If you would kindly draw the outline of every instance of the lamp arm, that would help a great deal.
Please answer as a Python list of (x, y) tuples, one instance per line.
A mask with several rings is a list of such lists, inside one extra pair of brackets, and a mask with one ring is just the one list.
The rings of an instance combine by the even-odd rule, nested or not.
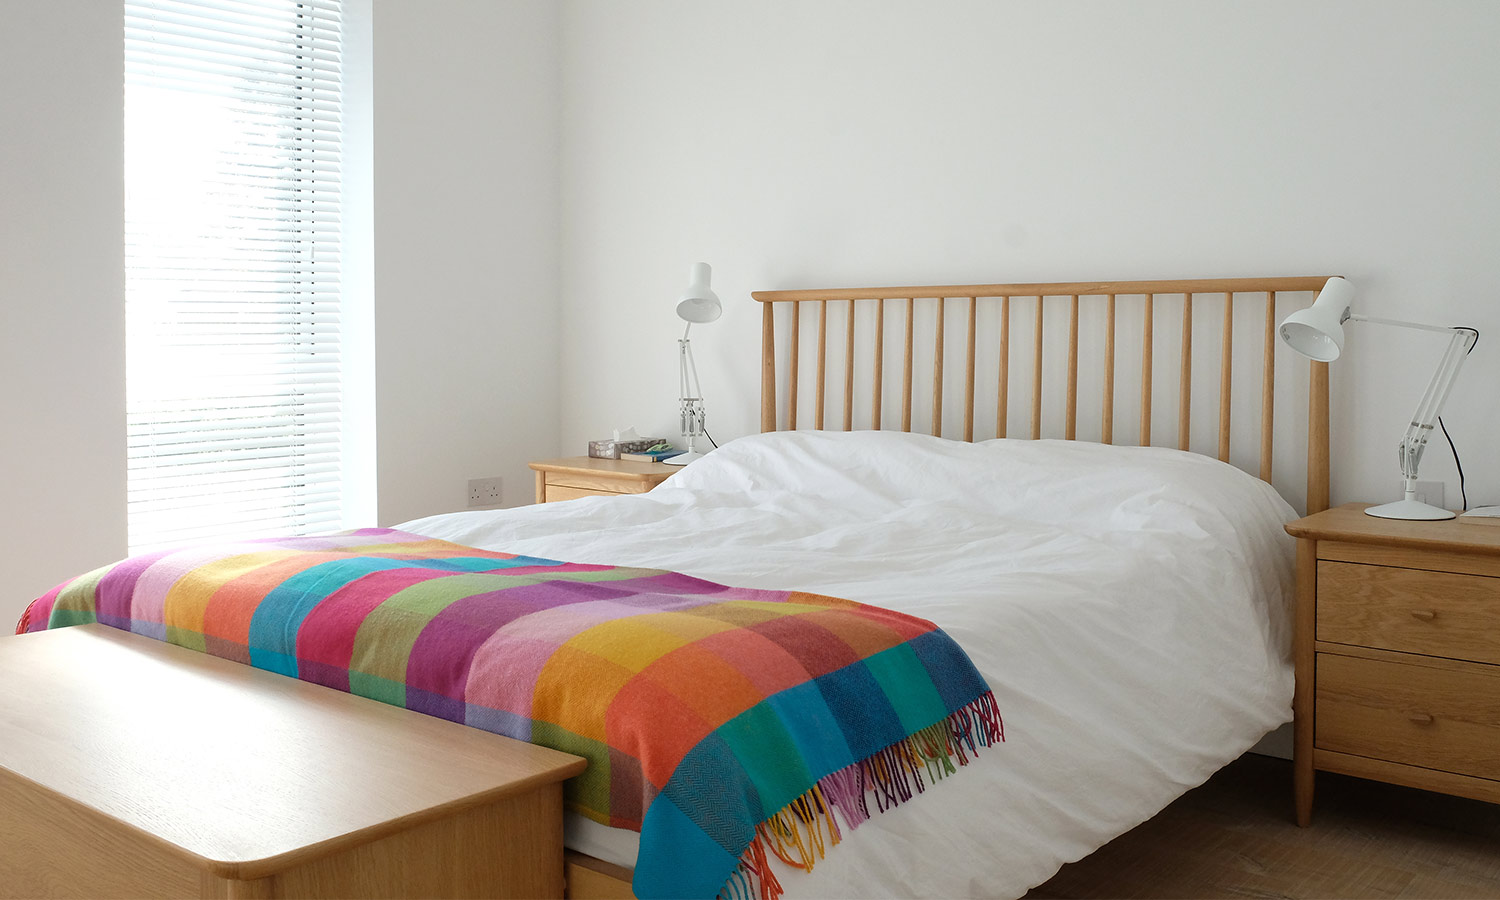
[(1398, 450), (1402, 470), (1408, 491), (1414, 491), (1419, 464), (1429, 438), (1456, 379), (1458, 372), (1477, 339), (1477, 333), (1471, 329), (1445, 328), (1379, 320), (1377, 324), (1391, 324), (1430, 330), (1452, 332), (1451, 340), (1416, 409)]
[(691, 329), (691, 323), (688, 324), (684, 331), (683, 337), (679, 340), (679, 400), (685, 400), (695, 395), (689, 382), (689, 374), (692, 369), (691, 362), (691, 348), (688, 336)]
[(1348, 314), (1342, 321), (1351, 321), (1390, 326), (1401, 327), (1434, 332), (1449, 332), (1470, 330), (1464, 328), (1449, 326), (1441, 326), (1375, 317), (1359, 314)]
[(701, 387), (690, 342), (685, 331), (684, 336), (679, 342), (680, 356), (680, 400), (701, 400)]

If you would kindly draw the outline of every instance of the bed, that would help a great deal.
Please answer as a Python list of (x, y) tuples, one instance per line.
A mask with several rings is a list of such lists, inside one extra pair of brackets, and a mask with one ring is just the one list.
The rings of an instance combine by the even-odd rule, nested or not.
[[(658, 566), (750, 588), (795, 586), (929, 617), (955, 637), (987, 678), (1008, 725), (1006, 746), (955, 781), (865, 823), (808, 873), (780, 879), (789, 896), (1017, 896), (1147, 818), (1291, 718), (1291, 543), (1280, 526), (1297, 515), (1272, 486), (1277, 373), (1273, 324), (1298, 298), (1308, 303), (1326, 278), (938, 286), (762, 292), (762, 435), (733, 442), (646, 495), (421, 519), (401, 528), (466, 544), (571, 559)], [(1307, 457), (1277, 483), (1305, 484), (1308, 511), (1327, 507), (1327, 370), (1317, 364), (1281, 379), (1306, 390)], [(621, 894), (637, 851), (637, 835), (573, 815), (567, 838), (593, 885), (607, 872)], [(1191, 400), (1206, 391), (1218, 397), (1208, 455), (1195, 453)], [(1175, 388), (1176, 449), (1151, 447), (1164, 382)], [(1180, 328), (1175, 359), (1160, 359), (1154, 325), (1170, 316)], [(1091, 374), (1098, 388), (1091, 422), (1080, 422), (1080, 383)], [(1246, 451), (1234, 454), (1235, 411), (1248, 408)], [(1092, 368), (1080, 353), (1080, 332), (1103, 344)], [(1207, 354), (1192, 338), (1207, 326), (1218, 333)], [(1195, 381), (1208, 356), (1219, 377)], [(1235, 374), (1254, 390), (1236, 403)], [(957, 333), (960, 353), (945, 352), (945, 333)], [(1060, 440), (1042, 440), (1047, 425), (1060, 426)], [(1133, 425), (1136, 446), (1115, 446)], [(1116, 426), (1117, 403), (1134, 421)], [(1125, 391), (1127, 366), (1141, 377)]]
[[(811, 871), (779, 877), (787, 896), (1016, 896), (1140, 822), (1291, 718), (1291, 546), (1280, 525), (1297, 514), (1276, 488), (1305, 487), (1308, 512), (1327, 507), (1327, 371), (1324, 363), (1279, 377), (1273, 326), (1290, 303), (1311, 301), (1324, 277), (1141, 282), (962, 285), (762, 293), (762, 434), (732, 442), (648, 494), (434, 517), (401, 524), (400, 531), (494, 551), (597, 565), (661, 568), (744, 588), (813, 591), (931, 619), (959, 642), (992, 689), (1007, 735), (960, 774), (842, 834), (842, 845), (814, 856)], [(621, 895), (637, 858), (636, 834), (574, 816), (567, 831), (582, 877), (569, 879), (572, 896)], [(1277, 467), (1277, 408), (1307, 415), (1307, 463)], [(1192, 417), (1193, 398), (1217, 394), (1217, 430)], [(829, 375), (843, 367), (840, 419), (829, 413)], [(1155, 446), (1175, 407), (1176, 447)], [(1159, 320), (1181, 326), (1175, 341), (1157, 336)], [(1123, 446), (1126, 418), (1138, 421), (1132, 446)], [(1306, 389), (1306, 406), (1276, 399)], [(1133, 389), (1121, 374), (1141, 373)]]

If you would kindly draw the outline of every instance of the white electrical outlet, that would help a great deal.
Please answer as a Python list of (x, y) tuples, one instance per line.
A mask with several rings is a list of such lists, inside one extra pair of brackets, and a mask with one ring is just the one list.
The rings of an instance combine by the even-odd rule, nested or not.
[(1439, 508), (1446, 509), (1444, 502), (1445, 483), (1441, 481), (1417, 481), (1415, 485), (1416, 500)]
[(468, 506), (471, 508), (493, 506), (499, 505), (502, 501), (502, 477), (491, 477), (471, 480), (468, 483)]

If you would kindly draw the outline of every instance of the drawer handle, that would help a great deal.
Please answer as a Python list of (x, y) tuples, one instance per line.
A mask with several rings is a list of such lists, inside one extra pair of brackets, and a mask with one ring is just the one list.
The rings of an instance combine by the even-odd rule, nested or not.
[(1413, 723), (1419, 725), (1431, 725), (1435, 721), (1432, 715), (1424, 713), (1414, 713), (1409, 715), (1409, 720)]
[(1436, 617), (1436, 612), (1431, 610), (1414, 610), (1410, 612), (1412, 617), (1424, 621), (1433, 621)]

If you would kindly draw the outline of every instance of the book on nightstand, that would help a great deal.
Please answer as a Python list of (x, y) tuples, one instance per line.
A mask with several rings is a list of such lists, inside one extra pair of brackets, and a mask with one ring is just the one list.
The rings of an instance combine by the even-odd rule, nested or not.
[(660, 462), (669, 458), (680, 455), (685, 451), (673, 449), (639, 452), (632, 453), (622, 452), (619, 457), (622, 460), (653, 462)]

